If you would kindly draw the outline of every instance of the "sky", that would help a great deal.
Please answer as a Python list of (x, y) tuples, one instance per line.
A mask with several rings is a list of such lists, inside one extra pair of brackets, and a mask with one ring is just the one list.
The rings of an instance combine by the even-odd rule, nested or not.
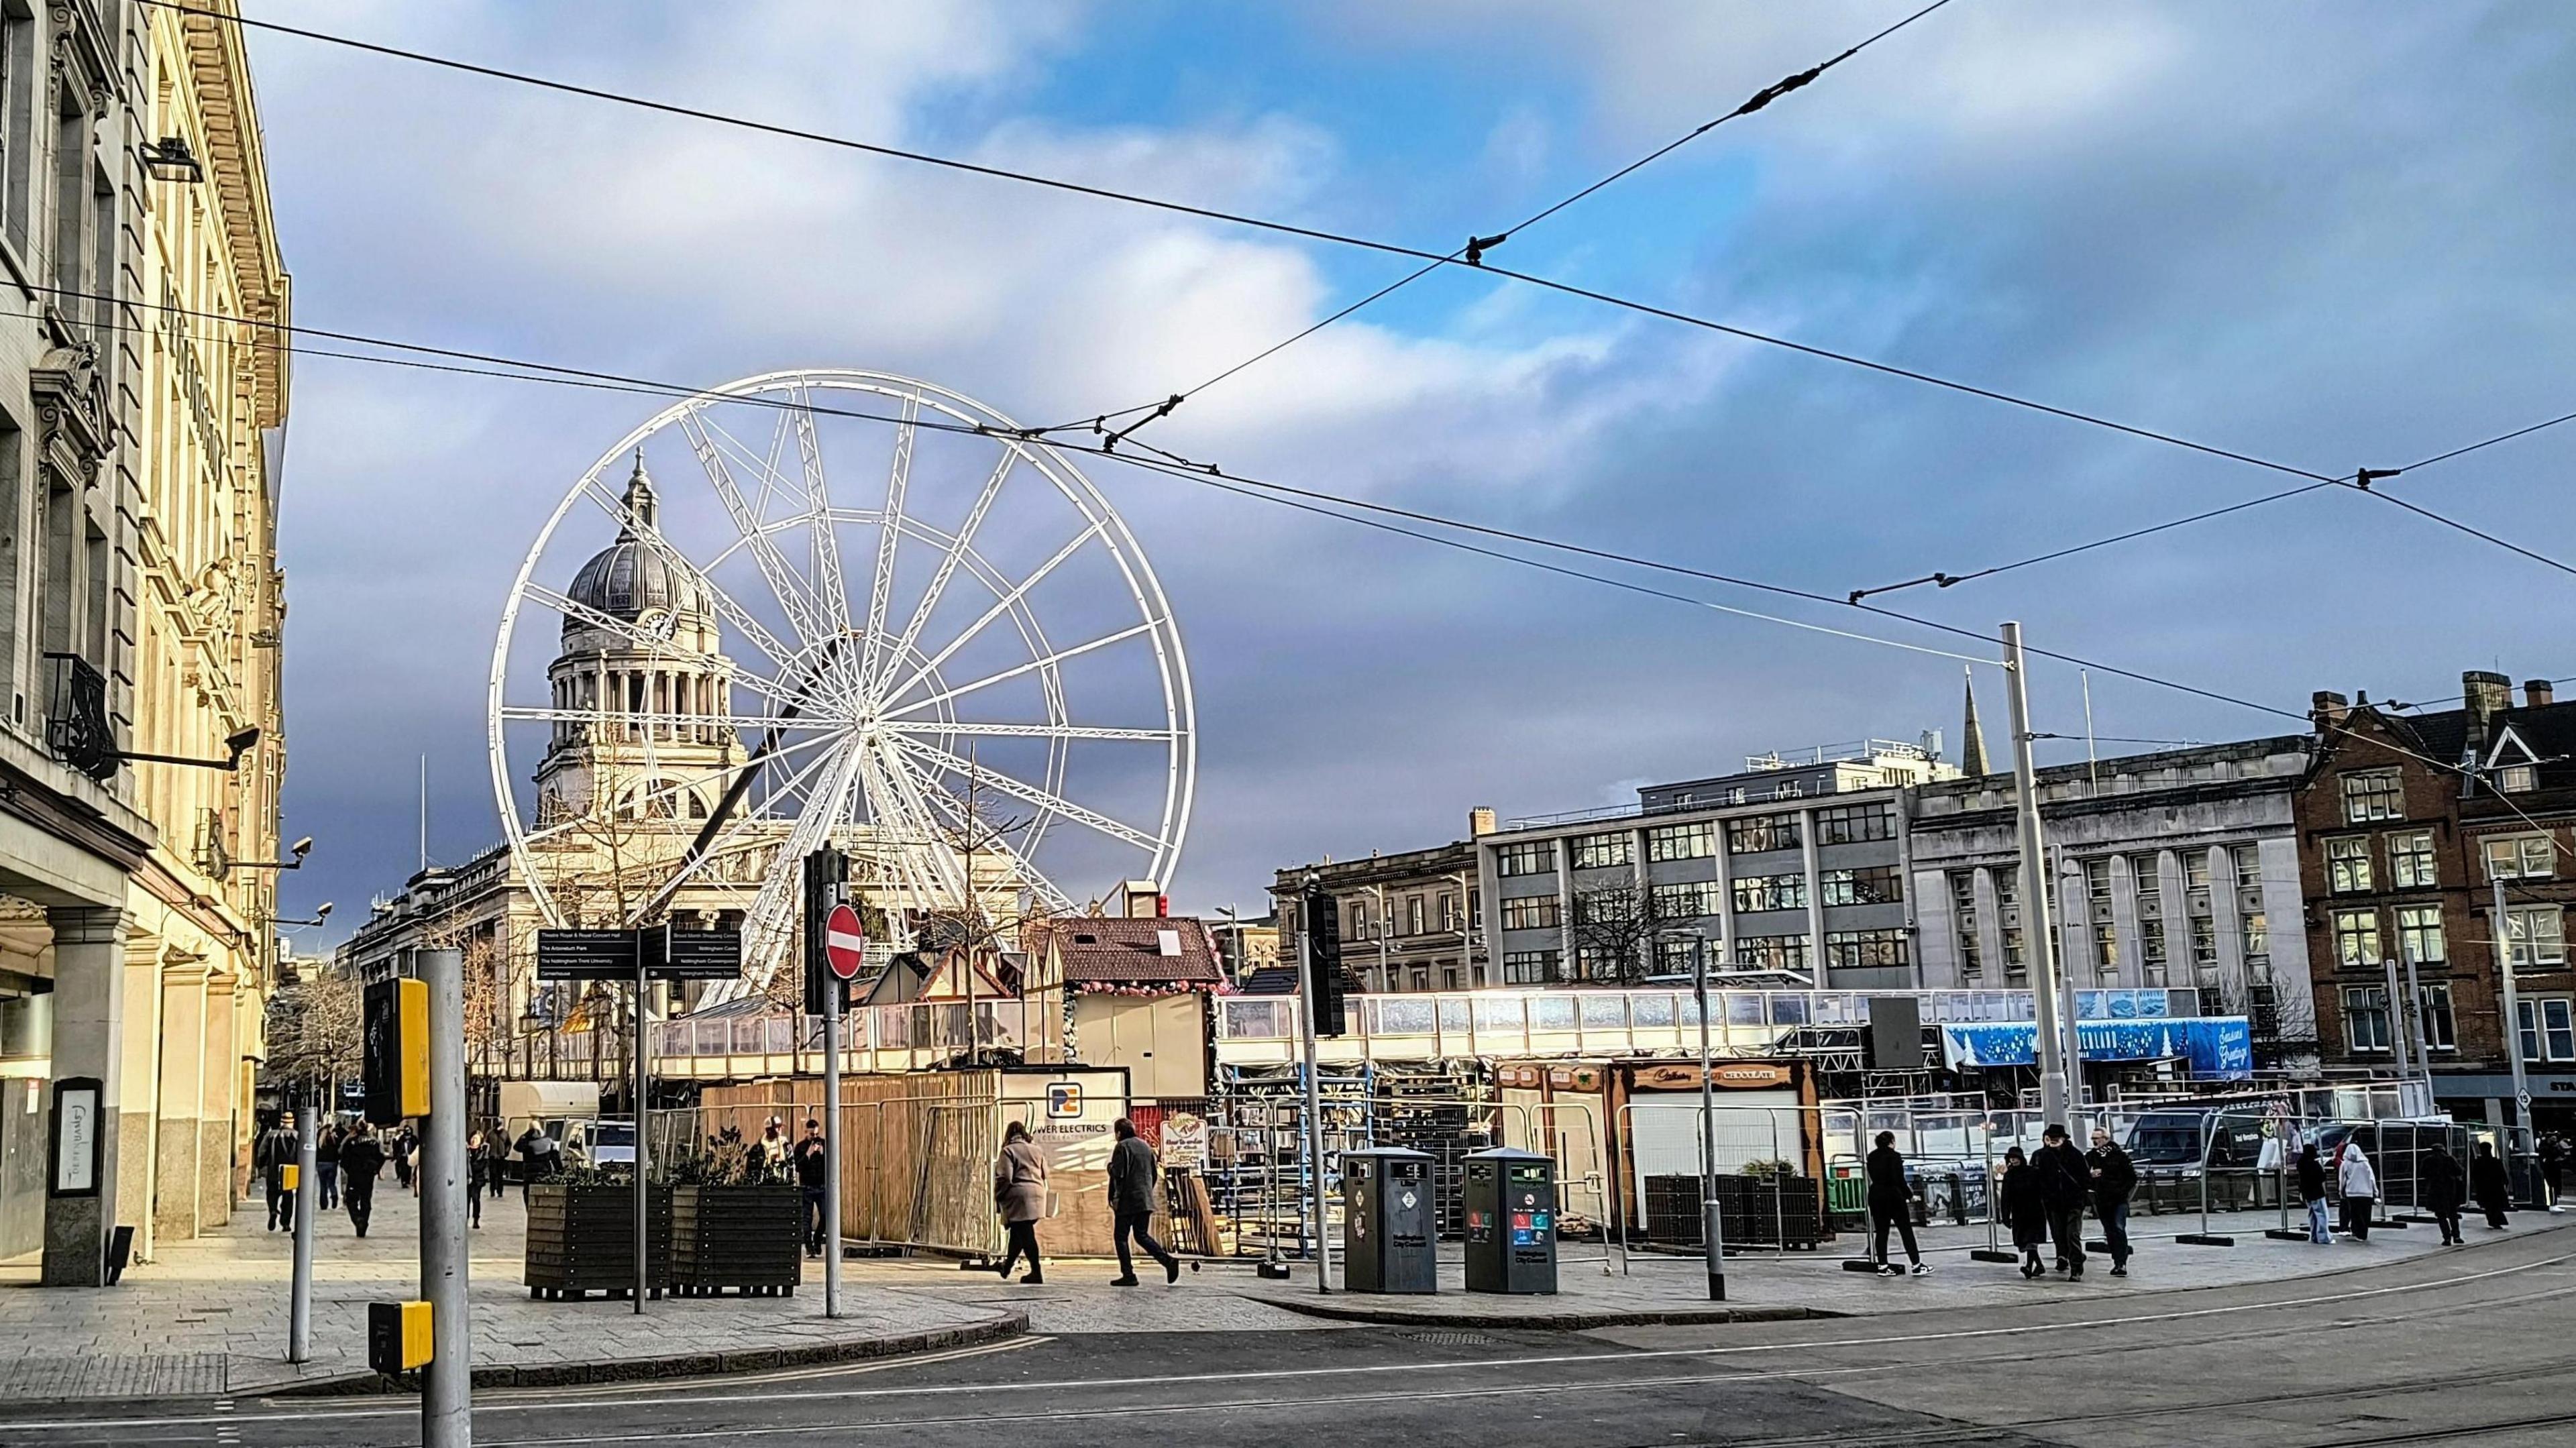
[[(1503, 244), (1497, 264), (2322, 473), (2396, 466), (2576, 409), (2576, 36), (2549, 5), (2099, 4), (1958, 0), (1754, 115), (1730, 123)], [(927, 379), (1025, 422), (1059, 422), (1162, 397), (1224, 370), (1411, 269), (1398, 258), (517, 87), (276, 33), (249, 37), (278, 225), (301, 324), (705, 386), (782, 367), (843, 366)], [(1908, 14), (1917, 0), (1779, 5), (1501, 0), (703, 5), (246, 0), (246, 13), (593, 87), (1441, 251), (1508, 225)], [(1641, 585), (1872, 637), (1820, 633), (1542, 571), (1094, 460), (1080, 466), (1125, 518), (1180, 622), (1198, 706), (1197, 794), (1174, 904), (1257, 914), (1277, 868), (1461, 838), (1471, 806), (1517, 815), (1630, 802), (1639, 783), (1728, 772), (1749, 752), (1958, 729), (1963, 661), (1992, 643), (1713, 582), (1557, 558)], [(1234, 472), (1824, 594), (1978, 568), (2298, 485), (2284, 474), (1450, 267), (1198, 395), (1144, 436)], [(327, 945), (417, 866), (417, 772), (427, 758), (429, 856), (453, 864), (500, 838), (483, 717), (496, 628), (521, 561), (567, 490), (664, 399), (298, 357), (279, 544), (289, 581), (287, 834), (320, 842), (286, 887), (290, 915), (333, 900)], [(2279, 711), (2094, 671), (2093, 726), (2107, 740), (2218, 740), (2297, 731), (2313, 689), (2415, 701), (2457, 694), (2462, 669), (2576, 675), (2564, 624), (2576, 578), (2346, 489), (2330, 489), (2050, 564), (1878, 601), (1982, 634), (2016, 618), (2032, 645)], [(2378, 485), (2546, 555), (2576, 558), (2575, 422)], [(2082, 736), (2084, 680), (2044, 659), (2029, 679), (2037, 731)], [(2002, 745), (2002, 675), (1975, 668), (1990, 744)]]

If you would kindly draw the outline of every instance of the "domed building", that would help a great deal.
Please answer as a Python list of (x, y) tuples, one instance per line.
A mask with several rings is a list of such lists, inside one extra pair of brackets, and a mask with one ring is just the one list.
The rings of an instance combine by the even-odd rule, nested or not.
[(629, 520), (612, 543), (578, 569), (569, 587), (559, 653), (547, 668), (552, 706), (561, 713), (594, 713), (584, 721), (558, 721), (537, 774), (540, 826), (596, 815), (619, 821), (706, 820), (748, 755), (730, 724), (732, 663), (724, 654), (706, 589), (686, 560), (656, 534), (658, 499), (639, 452), (622, 499)]

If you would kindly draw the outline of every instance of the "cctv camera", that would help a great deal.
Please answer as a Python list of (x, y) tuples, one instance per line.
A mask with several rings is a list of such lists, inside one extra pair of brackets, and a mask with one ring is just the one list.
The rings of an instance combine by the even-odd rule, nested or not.
[(299, 860), (308, 855), (315, 844), (313, 837), (308, 836), (297, 839), (291, 847), (291, 853)]
[(333, 908), (332, 903), (327, 901), (320, 904), (316, 910), (316, 918), (317, 922), (328, 917)]

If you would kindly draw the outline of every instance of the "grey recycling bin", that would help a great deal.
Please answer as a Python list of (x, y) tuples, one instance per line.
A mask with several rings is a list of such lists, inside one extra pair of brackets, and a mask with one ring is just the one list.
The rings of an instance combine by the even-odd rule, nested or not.
[(1548, 1156), (1512, 1148), (1498, 1148), (1469, 1154), (1464, 1160), (1466, 1225), (1465, 1276), (1468, 1291), (1519, 1294), (1553, 1294), (1556, 1290), (1556, 1213), (1555, 1162)]
[(1341, 1156), (1344, 1211), (1344, 1280), (1347, 1291), (1372, 1293), (1435, 1293), (1438, 1286), (1432, 1156), (1400, 1147), (1346, 1151)]

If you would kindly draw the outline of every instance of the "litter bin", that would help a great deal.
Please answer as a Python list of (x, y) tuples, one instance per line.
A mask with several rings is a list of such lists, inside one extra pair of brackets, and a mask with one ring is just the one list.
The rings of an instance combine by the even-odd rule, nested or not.
[(1347, 1291), (1372, 1293), (1436, 1293), (1438, 1285), (1431, 1155), (1399, 1147), (1345, 1151), (1341, 1156), (1344, 1209), (1344, 1280)]
[(1466, 1284), (1468, 1291), (1515, 1294), (1552, 1294), (1556, 1291), (1555, 1162), (1548, 1156), (1507, 1147), (1472, 1153), (1465, 1158)]

